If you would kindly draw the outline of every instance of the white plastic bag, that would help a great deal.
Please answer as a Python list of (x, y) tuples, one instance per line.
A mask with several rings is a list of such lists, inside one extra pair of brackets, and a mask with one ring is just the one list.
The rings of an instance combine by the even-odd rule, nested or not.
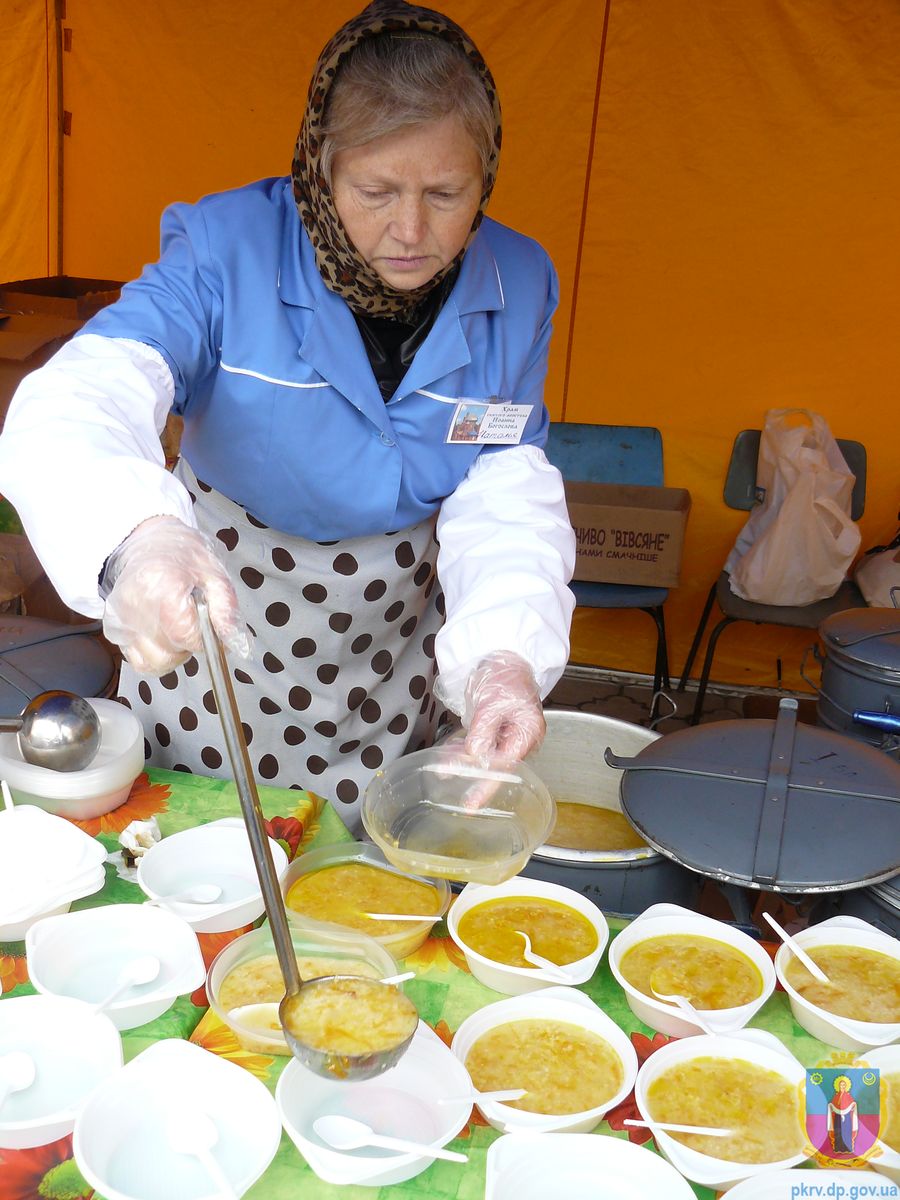
[(782, 606), (803, 606), (834, 595), (845, 578), (860, 545), (861, 533), (849, 516), (854, 479), (823, 417), (806, 409), (772, 409), (766, 414), (757, 467), (757, 487), (764, 492), (764, 502), (752, 511), (725, 565), (732, 591), (741, 598), (759, 603)]
[(889, 544), (876, 546), (866, 551), (857, 566), (854, 578), (868, 606), (900, 609), (900, 529)]

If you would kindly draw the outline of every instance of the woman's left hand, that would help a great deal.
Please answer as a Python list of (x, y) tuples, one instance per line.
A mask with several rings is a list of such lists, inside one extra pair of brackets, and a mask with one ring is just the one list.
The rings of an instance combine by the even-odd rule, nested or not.
[(468, 753), (485, 763), (496, 760), (519, 761), (542, 742), (546, 728), (539, 690), (531, 667), (521, 656), (507, 650), (489, 655), (473, 670), (466, 684), (464, 723), (467, 729), (465, 748)]

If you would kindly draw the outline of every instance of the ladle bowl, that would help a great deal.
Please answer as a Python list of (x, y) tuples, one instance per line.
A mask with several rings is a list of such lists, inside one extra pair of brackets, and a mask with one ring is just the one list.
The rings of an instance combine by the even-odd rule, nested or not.
[(81, 771), (93, 761), (101, 745), (101, 725), (97, 713), (87, 700), (68, 691), (58, 689), (40, 693), (31, 699), (18, 718), (0, 718), (0, 731), (17, 732), (17, 741), (23, 759), (31, 764), (62, 772)]

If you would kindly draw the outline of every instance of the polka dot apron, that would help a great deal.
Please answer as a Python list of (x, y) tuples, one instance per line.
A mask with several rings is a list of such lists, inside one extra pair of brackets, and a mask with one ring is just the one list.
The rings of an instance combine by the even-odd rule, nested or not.
[[(433, 696), (435, 636), (443, 621), (443, 597), (436, 577), (435, 517), (401, 531), (319, 544), (271, 530), (238, 505), (197, 480), (182, 459), (174, 470), (191, 494), (199, 527), (216, 541), (254, 639), (251, 660), (228, 659), (253, 770), (259, 783), (286, 788), (306, 788), (330, 800), (352, 833), (362, 836), (360, 809), (363, 792), (375, 769), (432, 742), (439, 712)], [(149, 765), (224, 778), (233, 777), (204, 659), (200, 655), (160, 678), (139, 675), (124, 663), (119, 691), (143, 724)]]

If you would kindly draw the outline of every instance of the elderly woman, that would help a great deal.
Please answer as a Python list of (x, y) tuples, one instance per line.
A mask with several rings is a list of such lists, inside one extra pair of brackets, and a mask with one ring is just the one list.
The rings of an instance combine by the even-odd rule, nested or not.
[[(329, 798), (354, 832), (362, 792), (375, 769), (431, 741), (443, 705), (462, 716), (469, 749), (480, 756), (523, 757), (544, 733), (541, 703), (567, 661), (574, 545), (560, 477), (543, 455), (549, 419), (541, 397), (557, 286), (552, 264), (539, 245), (483, 217), (494, 184), (500, 144), (500, 113), (492, 76), (465, 32), (443, 15), (395, 0), (377, 0), (333, 36), (317, 63), (289, 179), (274, 177), (165, 211), (160, 257), (46, 366), (23, 381), (0, 439), (0, 487), (13, 501), (51, 580), (71, 608), (104, 619), (106, 632), (124, 651), (120, 691), (142, 722), (152, 765), (227, 776), (191, 591), (205, 589), (214, 625), (230, 649), (246, 658), (231, 665), (254, 770), (264, 783), (313, 790)], [(171, 410), (185, 420), (181, 456), (173, 472), (166, 471), (158, 437)]]

